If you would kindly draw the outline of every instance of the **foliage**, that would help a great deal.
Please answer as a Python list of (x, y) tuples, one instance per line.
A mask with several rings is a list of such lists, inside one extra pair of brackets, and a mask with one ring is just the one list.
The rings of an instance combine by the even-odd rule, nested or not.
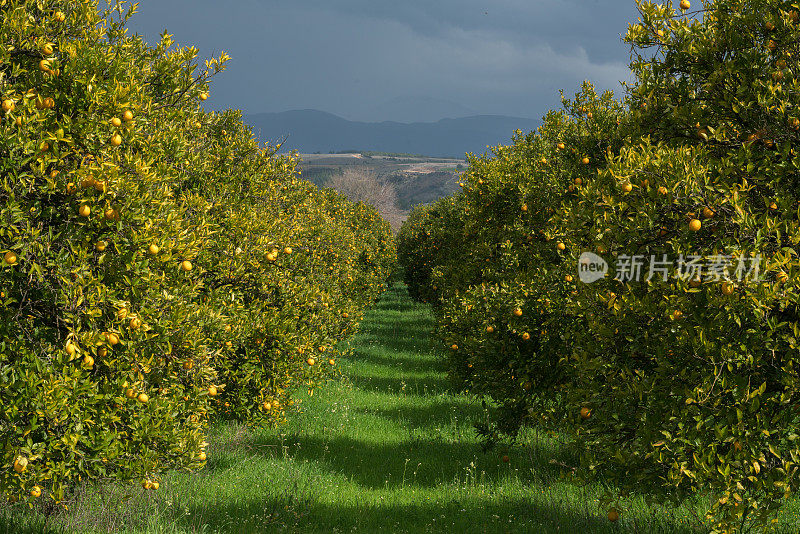
[[(258, 148), (237, 113), (210, 114), (201, 110), (211, 76), (225, 67), (225, 54), (198, 69), (195, 48), (175, 48), (168, 34), (153, 48), (126, 32), (125, 25), (136, 9), (119, 4), (103, 10), (94, 2), (0, 2), (0, 99), (3, 105), (0, 141), (0, 438), (2, 457), (0, 488), (12, 499), (37, 498), (39, 492), (61, 502), (70, 487), (85, 479), (140, 479), (146, 488), (158, 488), (158, 474), (167, 469), (200, 467), (206, 459), (203, 439), (208, 418), (217, 409), (254, 424), (280, 420), (289, 386), (316, 380), (323, 373), (299, 352), (329, 347), (352, 331), (363, 307), (378, 294), (391, 266), (393, 250), (388, 226), (371, 209), (318, 189), (296, 178), (293, 157), (277, 157), (273, 148)], [(265, 410), (265, 401), (275, 398), (275, 410)]]
[[(450, 202), (464, 205), (463, 217), (424, 235), (461, 237), (446, 244), (449, 253), (434, 252), (444, 244), (407, 228), (399, 236), (400, 257), (409, 265), (425, 265), (422, 274), (408, 277), (417, 295), (438, 301), (441, 338), (452, 349), (451, 374), (478, 395), (490, 395), (502, 408), (496, 427), (482, 431), (512, 433), (526, 421), (570, 431), (582, 456), (582, 475), (626, 490), (648, 487), (655, 498), (678, 502), (695, 493), (712, 494), (707, 518), (711, 529), (720, 532), (769, 524), (783, 500), (797, 490), (797, 338), (799, 329), (797, 312), (798, 160), (795, 147), (798, 137), (798, 5), (792, 2), (719, 0), (705, 3), (703, 12), (676, 12), (670, 4), (639, 3), (642, 23), (630, 26), (627, 39), (633, 46), (634, 84), (629, 87), (625, 109), (611, 102), (578, 104), (584, 115), (572, 122), (548, 118), (540, 131), (496, 150), (486, 159), (471, 159), (464, 191)], [(707, 273), (699, 278), (677, 277), (619, 281), (610, 277), (592, 284), (579, 283), (575, 271), (580, 255), (588, 250), (611, 260), (638, 253), (647, 258), (729, 255), (731, 282)], [(737, 258), (761, 254), (763, 281), (736, 281)], [(568, 151), (589, 155), (585, 164), (565, 164), (559, 135)], [(441, 222), (423, 213), (411, 222), (421, 229)]]

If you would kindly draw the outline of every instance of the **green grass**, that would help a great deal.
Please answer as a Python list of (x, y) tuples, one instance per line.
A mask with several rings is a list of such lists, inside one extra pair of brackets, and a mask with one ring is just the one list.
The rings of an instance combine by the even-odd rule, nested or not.
[[(197, 473), (173, 473), (163, 479), (160, 490), (146, 492), (133, 485), (88, 486), (67, 512), (56, 513), (47, 520), (40, 512), (20, 507), (0, 509), (0, 532), (28, 533), (97, 532), (210, 533), (296, 532), (301, 533), (389, 532), (528, 533), (691, 533), (688, 509), (647, 508), (640, 496), (622, 503), (623, 518), (612, 525), (597, 504), (598, 487), (582, 487), (564, 480), (561, 468), (550, 461), (568, 463), (554, 437), (536, 439), (532, 431), (524, 435), (520, 445), (483, 454), (471, 424), (483, 413), (473, 399), (451, 393), (440, 356), (431, 347), (429, 334), (434, 324), (428, 308), (411, 302), (402, 284), (393, 287), (366, 317), (359, 334), (352, 341), (353, 355), (340, 363), (342, 376), (310, 395), (301, 395), (300, 411), (279, 429), (250, 431), (240, 426), (220, 423), (211, 430), (208, 467)], [(785, 524), (798, 515), (795, 508), (786, 514)], [(508, 465), (499, 459), (504, 454), (511, 456)]]

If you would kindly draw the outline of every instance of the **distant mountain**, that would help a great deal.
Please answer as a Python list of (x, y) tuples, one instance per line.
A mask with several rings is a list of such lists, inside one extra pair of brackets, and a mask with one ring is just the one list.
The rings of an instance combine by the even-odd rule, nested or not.
[(367, 109), (351, 118), (351, 120), (360, 120), (368, 122), (391, 121), (404, 123), (423, 122), (431, 122), (446, 118), (455, 118), (473, 116), (477, 114), (474, 110), (448, 100), (429, 97), (401, 96), (397, 97)]
[(515, 130), (530, 131), (541, 125), (539, 120), (492, 115), (483, 115), (427, 122), (402, 123), (389, 121), (376, 123), (350, 121), (329, 113), (316, 110), (296, 110), (286, 112), (245, 115), (244, 121), (252, 127), (255, 135), (263, 142), (274, 142), (285, 138), (284, 149), (306, 153), (355, 150), (421, 154), (438, 157), (463, 157), (466, 152), (485, 153), (487, 147), (509, 142)]

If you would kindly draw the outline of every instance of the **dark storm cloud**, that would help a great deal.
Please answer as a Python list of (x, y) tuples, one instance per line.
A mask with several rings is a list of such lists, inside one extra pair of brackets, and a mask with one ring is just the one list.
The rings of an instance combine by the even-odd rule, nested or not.
[[(636, 20), (637, 12), (633, 0), (613, 0), (609, 1), (589, 0), (461, 0), (405, 0), (401, 2), (366, 0), (309, 0), (295, 3), (306, 9), (324, 10), (356, 17), (367, 17), (404, 24), (417, 33), (428, 36), (446, 36), (453, 28), (494, 33), (506, 40), (532, 45), (548, 43), (556, 50), (585, 49), (593, 63), (624, 60), (626, 47), (621, 44), (620, 36), (625, 33), (627, 23)], [(281, 0), (261, 0), (265, 5), (280, 6)]]
[(559, 88), (570, 94), (587, 78), (602, 88), (619, 90), (618, 80), (627, 78), (628, 48), (619, 40), (628, 23), (637, 19), (633, 0), (552, 0), (548, 2), (533, 0), (458, 0), (385, 2), (378, 0), (234, 0), (225, 4), (214, 0), (143, 0), (131, 27), (153, 42), (165, 27), (179, 43), (197, 46), (205, 57), (225, 49), (233, 58), (228, 69), (213, 85), (213, 106), (241, 108), (248, 113), (314, 108), (361, 120), (381, 120), (381, 104), (397, 97), (427, 97), (449, 101), (480, 113), (538, 117), (557, 104)]

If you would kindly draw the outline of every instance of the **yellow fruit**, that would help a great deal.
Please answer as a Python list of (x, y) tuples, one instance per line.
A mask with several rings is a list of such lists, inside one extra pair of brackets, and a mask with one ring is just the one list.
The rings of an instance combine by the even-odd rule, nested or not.
[(116, 345), (118, 344), (120, 340), (117, 334), (111, 333), (106, 333), (105, 335), (106, 339), (111, 346)]
[(70, 356), (74, 356), (77, 351), (77, 347), (75, 345), (68, 341), (66, 344), (65, 349), (68, 355)]
[(315, 359), (310, 357), (306, 360), (309, 366), (313, 366), (315, 363)]
[(331, 366), (335, 365), (335, 360), (332, 358), (328, 360), (329, 365), (331, 365)]
[(271, 253), (268, 253), (266, 256), (267, 261), (272, 262), (274, 262), (276, 259), (275, 255)]
[(149, 397), (148, 395), (144, 393), (140, 393), (137, 397), (138, 402), (142, 403), (143, 404), (147, 403), (149, 401)]
[(582, 179), (579, 177), (574, 179), (574, 184), (579, 186), (582, 185)]
[(100, 252), (106, 251), (105, 250), (107, 246), (107, 243), (103, 241), (98, 241), (95, 246), (96, 250)]
[(209, 386), (208, 391), (208, 395), (214, 397), (212, 396), (217, 396), (218, 392), (216, 387), (212, 385), (213, 386)]
[[(608, 517), (609, 521), (614, 522), (616, 522), (619, 518), (619, 513), (616, 509), (612, 507), (609, 511), (608, 513)], [(687, 5), (689, 1), (683, 0), (682, 4), (685, 2)]]
[(729, 296), (733, 294), (735, 289), (733, 285), (734, 284), (729, 283), (725, 282), (727, 283), (723, 283), (721, 290), (723, 294), (724, 295)]
[(199, 94), (200, 101), (206, 101), (208, 98), (209, 94), (206, 92)]
[(160, 485), (158, 481), (152, 481), (151, 486), (153, 490), (158, 490)]
[(125, 394), (128, 399), (132, 399), (136, 398), (137, 395), (135, 390), (133, 389), (127, 389), (125, 392)]
[(681, 0), (680, 5), (681, 10), (685, 10), (683, 11), (690, 9), (691, 5), (689, 1), (690, 0)]
[(557, 245), (557, 249), (560, 251), (564, 251), (566, 247), (564, 243), (563, 242), (559, 242)]
[(13, 465), (13, 469), (18, 473), (22, 473), (27, 470), (28, 460), (25, 456), (18, 456), (15, 460)]
[(117, 220), (119, 215), (118, 216), (118, 212), (114, 209), (110, 208), (104, 212), (104, 219), (109, 220), (107, 221)]
[(129, 324), (129, 325), (132, 330), (136, 330), (140, 328), (142, 324), (141, 320), (139, 318), (135, 317), (133, 318), (132, 318)]
[(494, 332), (494, 328), (492, 326), (488, 326), (486, 329), (486, 332), (491, 334), (492, 333)]
[(523, 212), (527, 212), (528, 208), (526, 204), (523, 204), (521, 208), (521, 209)]
[(15, 104), (12, 100), (8, 99), (2, 101), (2, 107), (3, 111), (8, 112), (13, 111), (15, 108)]
[(89, 206), (85, 204), (82, 204), (79, 208), (78, 212), (80, 216), (85, 217), (85, 218), (90, 216), (91, 212), (91, 210)]
[(129, 122), (133, 120), (133, 114), (130, 110), (126, 110), (123, 115), (123, 120), (126, 120), (124, 121)]
[(692, 219), (689, 224), (689, 229), (694, 232), (698, 232), (701, 229), (702, 225), (701, 221), (697, 219)]
[(187, 260), (184, 260), (181, 264), (181, 269), (186, 272), (188, 272), (192, 270), (193, 266), (191, 262)]
[(565, 144), (563, 143), (558, 143), (557, 146), (558, 149), (561, 150), (565, 149)]
[(205, 461), (207, 458), (206, 453), (203, 451), (202, 451), (198, 454), (197, 459), (200, 461)]
[(450, 348), (455, 351), (456, 350), (458, 350), (458, 345), (456, 344), (452, 344)]
[(520, 308), (516, 308), (513, 312), (514, 315), (518, 317), (522, 316), (523, 312)]
[(3, 258), (6, 264), (10, 265), (14, 265), (18, 261), (18, 257), (17, 256), (14, 252), (10, 251), (6, 252)]
[(51, 66), (51, 62), (47, 59), (43, 59), (39, 62), (39, 69), (46, 72), (49, 71)]
[(34, 498), (40, 498), (42, 492), (41, 488), (38, 485), (33, 487), (30, 491), (30, 496)]
[(524, 332), (522, 335), (522, 339), (525, 340), (529, 340), (530, 338), (530, 334), (528, 332)]
[(628, 183), (624, 183), (622, 187), (623, 192), (628, 193), (630, 193), (631, 192), (633, 188), (632, 184)]
[(159, 246), (155, 244), (151, 244), (148, 249), (148, 251), (151, 255), (155, 255), (159, 253), (161, 251), (160, 250)]
[(83, 358), (83, 365), (86, 367), (92, 367), (94, 364), (94, 360), (91, 356), (87, 355)]
[(113, 146), (120, 146), (122, 143), (122, 138), (119, 134), (115, 134), (111, 137), (110, 141)]
[(566, 275), (564, 279), (565, 279), (566, 282), (571, 282), (573, 281), (573, 277), (570, 275)]
[(264, 402), (262, 406), (265, 411), (271, 411), (272, 407), (272, 404), (269, 402)]
[(587, 157), (585, 157), (581, 160), (584, 165), (588, 165), (590, 163), (590, 159)]
[(122, 124), (122, 120), (117, 117), (113, 117), (111, 120), (111, 124), (115, 127), (119, 128)]
[(40, 52), (45, 56), (52, 56), (54, 51), (52, 44), (48, 43), (41, 47)]
[(191, 360), (185, 360), (182, 365), (183, 369), (187, 370), (191, 370), (193, 366), (193, 361)]
[(284, 253), (287, 254), (291, 254), (292, 252), (292, 248), (290, 247), (285, 247), (284, 249)]
[(66, 15), (62, 12), (61, 11), (57, 11), (54, 15), (54, 19), (58, 22), (64, 22), (66, 19)]
[(100, 358), (104, 357), (107, 355), (108, 351), (107, 347), (103, 346), (102, 346), (97, 349), (97, 353)]
[(591, 410), (587, 407), (582, 407), (580, 410), (580, 414), (581, 418), (586, 419), (588, 419), (591, 415)]

